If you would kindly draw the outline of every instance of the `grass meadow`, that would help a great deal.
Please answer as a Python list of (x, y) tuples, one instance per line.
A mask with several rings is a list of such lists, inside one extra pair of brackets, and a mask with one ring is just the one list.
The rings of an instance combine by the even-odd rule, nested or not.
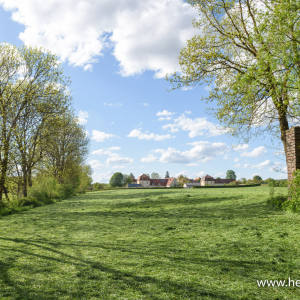
[[(221, 189), (206, 189), (116, 190), (93, 192), (71, 198), (58, 203), (36, 208), (17, 214), (0, 217), (0, 299), (40, 300), (57, 299), (151, 299), (159, 300), (184, 299), (223, 299), (227, 300), (240, 299), (300, 299), (300, 287), (258, 287), (255, 280), (300, 280), (300, 215), (280, 211), (267, 206), (268, 186), (260, 187)], [(287, 188), (275, 188), (276, 193), (287, 194)]]

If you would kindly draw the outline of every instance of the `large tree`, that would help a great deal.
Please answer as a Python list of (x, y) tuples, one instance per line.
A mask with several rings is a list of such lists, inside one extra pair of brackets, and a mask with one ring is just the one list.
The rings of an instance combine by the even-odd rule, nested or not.
[(87, 135), (83, 126), (78, 124), (76, 117), (70, 112), (60, 116), (56, 116), (56, 118), (52, 119), (49, 125), (48, 134), (43, 139), (42, 147), (44, 152), (42, 168), (53, 175), (57, 179), (59, 183), (69, 182), (70, 184), (75, 179), (74, 174), (78, 174), (80, 167), (84, 162), (89, 150), (90, 139)]
[(117, 172), (113, 174), (109, 182), (109, 184), (113, 187), (121, 187), (124, 185), (124, 181), (123, 174), (121, 172)]
[(12, 140), (17, 128), (18, 123), (23, 115), (25, 108), (44, 98), (49, 96), (54, 89), (58, 92), (65, 89), (69, 84), (69, 80), (63, 76), (63, 72), (59, 65), (59, 62), (56, 56), (44, 50), (25, 46), (17, 48), (11, 45), (5, 44), (1, 44), (0, 49), (0, 207), (2, 203), (2, 197), (9, 168), (10, 159), (12, 148)]
[(179, 60), (183, 73), (175, 73), (166, 78), (173, 83), (174, 89), (206, 83), (211, 87), (210, 95), (205, 99), (209, 101), (215, 101), (216, 105), (210, 107), (211, 111), (225, 129), (234, 136), (239, 137), (241, 142), (247, 142), (251, 137), (268, 132), (277, 137), (281, 139), (283, 147), (286, 154), (286, 131), (292, 125), (299, 124), (300, 61), (300, 0), (263, 0), (259, 1), (243, 0), (187, 0), (199, 13), (199, 20), (194, 22), (194, 27), (199, 29), (199, 34), (187, 41), (187, 45), (181, 51)]

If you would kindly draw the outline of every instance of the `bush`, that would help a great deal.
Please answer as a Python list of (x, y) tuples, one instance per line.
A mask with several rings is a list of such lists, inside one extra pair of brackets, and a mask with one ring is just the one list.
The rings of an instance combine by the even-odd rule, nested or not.
[(284, 205), (286, 204), (283, 204), (287, 201), (287, 197), (283, 195), (279, 195), (275, 197), (273, 195), (272, 199), (271, 196), (267, 201), (267, 203), (271, 205), (276, 208), (280, 209), (284, 209)]
[(59, 184), (57, 180), (55, 178), (47, 177), (41, 177), (35, 180), (35, 184), (29, 189), (29, 197), (31, 198), (38, 199), (36, 200), (46, 204), (56, 202), (53, 200), (67, 198), (73, 196), (75, 191), (73, 185), (69, 184)]
[(241, 184), (241, 181), (234, 181), (228, 184), (226, 185), (233, 186), (237, 186)]
[(290, 186), (288, 196), (289, 194), (288, 200), (284, 202), (282, 206), (284, 210), (286, 210), (294, 212), (299, 212), (300, 210), (300, 171), (299, 169), (295, 171), (294, 170), (293, 176), (294, 176), (292, 181), (289, 182)]

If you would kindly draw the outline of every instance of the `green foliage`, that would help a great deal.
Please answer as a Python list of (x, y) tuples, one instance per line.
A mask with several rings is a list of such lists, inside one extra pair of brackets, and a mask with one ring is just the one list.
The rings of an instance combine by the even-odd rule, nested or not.
[(122, 186), (124, 186), (128, 184), (131, 184), (133, 181), (132, 177), (129, 175), (123, 174), (123, 182)]
[(72, 196), (75, 192), (75, 188), (71, 184), (65, 183), (67, 184), (59, 184), (58, 180), (52, 177), (43, 177), (41, 176), (35, 180), (35, 184), (29, 189), (29, 197), (32, 198), (36, 199), (41, 202), (46, 203), (50, 203), (54, 202), (54, 200), (67, 198)]
[(219, 177), (215, 178), (218, 179), (222, 179)]
[(258, 183), (262, 181), (262, 179), (259, 175), (255, 175), (253, 178), (253, 181)]
[(228, 184), (227, 185), (233, 186), (237, 186), (241, 184), (241, 181), (235, 181), (231, 182)]
[(167, 171), (165, 175), (165, 178), (170, 178), (170, 175), (168, 171)]
[(150, 178), (153, 179), (159, 179), (160, 178), (159, 173), (154, 172), (152, 173)]
[(242, 178), (239, 180), (243, 183), (241, 184), (246, 184), (247, 179), (246, 178)]
[(188, 178), (182, 175), (180, 175), (177, 179), (178, 182), (181, 187), (186, 183), (190, 182)]
[(227, 170), (226, 175), (226, 179), (234, 179), (235, 180), (236, 179), (236, 175), (234, 171), (232, 170)]
[(124, 181), (123, 174), (119, 172), (117, 172), (113, 174), (109, 182), (110, 186), (113, 187), (122, 187), (124, 185)]
[(297, 170), (293, 172), (293, 178), (291, 181), (289, 185), (289, 196), (287, 201), (283, 203), (283, 209), (294, 212), (300, 212), (300, 169)]
[(269, 131), (273, 141), (275, 136), (280, 138), (285, 149), (286, 143), (286, 131), (294, 124), (299, 123), (300, 102), (298, 101), (300, 89), (299, 62), (300, 34), (299, 1), (276, 0), (272, 1), (231, 1), (217, 0), (213, 1), (197, 0), (188, 0), (192, 7), (199, 11), (199, 19), (192, 22), (194, 26), (199, 30), (197, 34), (187, 41), (186, 45), (180, 52), (179, 61), (182, 71), (166, 77), (172, 83), (174, 88), (190, 87), (208, 83), (212, 89), (206, 100), (215, 104), (208, 109), (232, 135), (237, 136), (241, 141), (246, 142), (253, 136), (262, 135)]

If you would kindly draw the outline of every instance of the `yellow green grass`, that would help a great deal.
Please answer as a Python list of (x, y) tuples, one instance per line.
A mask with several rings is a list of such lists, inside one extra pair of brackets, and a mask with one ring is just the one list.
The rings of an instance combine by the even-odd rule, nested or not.
[[(32, 300), (55, 299), (227, 299), (300, 299), (300, 287), (258, 287), (256, 281), (265, 279), (274, 280), (300, 280), (300, 215), (276, 210), (266, 205), (268, 194), (268, 186), (251, 188), (171, 190), (114, 190), (90, 193), (71, 198), (55, 204), (36, 208), (21, 213), (0, 218), (0, 299), (28, 299)], [(276, 193), (287, 193), (286, 188), (275, 188)]]

